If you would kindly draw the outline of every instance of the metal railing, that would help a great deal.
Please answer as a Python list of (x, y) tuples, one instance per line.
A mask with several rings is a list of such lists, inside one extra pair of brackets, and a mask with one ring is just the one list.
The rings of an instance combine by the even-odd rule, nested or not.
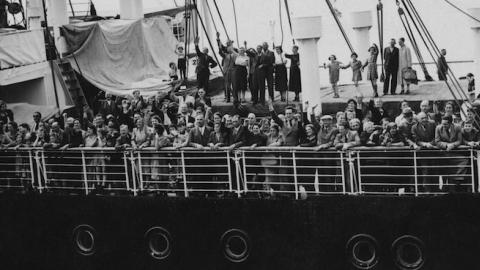
[(299, 199), (317, 195), (350, 194), (423, 196), (443, 194), (453, 192), (480, 193), (479, 176), (479, 150), (468, 148), (460, 148), (452, 151), (430, 150), (414, 150), (407, 148), (375, 148), (360, 147), (345, 151), (325, 150), (317, 151), (313, 148), (289, 147), (269, 148), (265, 147), (251, 148), (245, 147), (231, 151), (224, 149), (211, 150), (186, 148), (182, 149), (169, 148), (158, 151), (152, 149), (117, 151), (112, 148), (78, 148), (66, 150), (45, 150), (37, 148), (0, 149), (0, 191), (11, 191), (62, 192), (70, 194), (82, 194), (99, 193), (133, 195), (154, 194), (185, 197), (196, 196), (209, 196), (262, 197), (283, 196)]

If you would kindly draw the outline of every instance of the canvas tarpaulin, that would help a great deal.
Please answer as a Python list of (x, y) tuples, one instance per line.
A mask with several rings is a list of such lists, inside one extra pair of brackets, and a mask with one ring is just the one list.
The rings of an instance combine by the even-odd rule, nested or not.
[(29, 65), (46, 61), (45, 45), (43, 33), (42, 29), (35, 30), (15, 31), (4, 33), (0, 33), (0, 69), (4, 69), (21, 66)]
[(151, 95), (158, 91), (166, 91), (170, 90), (168, 71), (170, 62), (176, 62), (175, 46), (177, 42), (169, 26), (163, 18), (150, 18), (136, 21), (126, 20), (108, 20), (95, 22), (66, 25), (62, 28), (62, 33), (65, 38), (70, 49), (75, 57), (69, 57), (72, 65), (85, 79), (100, 89), (111, 94), (123, 96), (131, 94), (135, 90), (139, 90), (145, 95)]

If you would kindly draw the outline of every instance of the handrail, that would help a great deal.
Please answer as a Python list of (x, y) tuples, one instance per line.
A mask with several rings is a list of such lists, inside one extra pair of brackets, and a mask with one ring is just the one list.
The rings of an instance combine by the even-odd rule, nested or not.
[(312, 195), (333, 194), (411, 195), (415, 196), (444, 194), (458, 188), (465, 192), (480, 193), (478, 186), (480, 161), (480, 150), (462, 146), (452, 151), (435, 150), (415, 150), (408, 147), (358, 147), (345, 151), (330, 149), (317, 151), (315, 147), (241, 147), (232, 151), (228, 148), (212, 150), (207, 149), (166, 147), (158, 151), (151, 147), (139, 150), (129, 149), (118, 151), (113, 148), (72, 148), (65, 150), (45, 150), (39, 147), (23, 148), (0, 148), (0, 191), (7, 189), (21, 190), (30, 188), (39, 192), (52, 191), (87, 194), (94, 192), (121, 193), (137, 195), (150, 192), (185, 197), (208, 194), (231, 194), (237, 197), (262, 194), (269, 196), (287, 195), (297, 199)]

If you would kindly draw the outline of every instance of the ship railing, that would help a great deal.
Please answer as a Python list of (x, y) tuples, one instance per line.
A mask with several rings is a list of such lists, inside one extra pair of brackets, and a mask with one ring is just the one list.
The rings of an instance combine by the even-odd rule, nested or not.
[(236, 158), (240, 163), (238, 176), (243, 194), (260, 194), (265, 196), (288, 195), (298, 198), (311, 195), (343, 194), (352, 193), (352, 186), (354, 175), (351, 174), (348, 163), (349, 153), (331, 150), (319, 151), (314, 151), (312, 148), (264, 147), (251, 148), (245, 147), (236, 151)]
[(383, 195), (388, 194), (411, 195), (436, 195), (454, 192), (474, 192), (478, 182), (479, 154), (477, 150), (466, 147), (461, 147), (452, 151), (436, 150), (415, 150), (404, 148), (373, 148), (361, 147), (349, 152), (353, 161), (351, 168), (356, 173), (355, 192), (359, 194)]
[(118, 151), (112, 148), (77, 148), (65, 150), (46, 150), (39, 148), (10, 148), (0, 150), (0, 190), (12, 190), (25, 191), (33, 188), (39, 192), (50, 191), (61, 191), (78, 194), (89, 194), (93, 192), (139, 195), (149, 193), (186, 197), (198, 195), (202, 196), (231, 194), (238, 197), (249, 196), (259, 197), (284, 196), (299, 198), (318, 195), (339, 194), (400, 195), (435, 195), (453, 192), (480, 192), (479, 177), (480, 158), (478, 150), (462, 147), (452, 151), (432, 150), (414, 150), (407, 148), (358, 147), (347, 151), (323, 150), (317, 152), (314, 148), (292, 147), (262, 147), (254, 148), (244, 147), (232, 151), (225, 149), (212, 150), (185, 148), (179, 149), (169, 148), (156, 151), (152, 148)]

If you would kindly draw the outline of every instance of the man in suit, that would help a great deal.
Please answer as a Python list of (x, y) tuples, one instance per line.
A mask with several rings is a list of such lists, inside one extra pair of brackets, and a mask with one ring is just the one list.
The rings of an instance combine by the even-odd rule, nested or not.
[(238, 54), (233, 47), (233, 41), (227, 41), (227, 46), (223, 45), (220, 40), (220, 35), (217, 31), (217, 42), (219, 49), (219, 53), (223, 59), (222, 63), (225, 86), (224, 93), (226, 102), (230, 102), (230, 97), (232, 92), (233, 86), (233, 79), (235, 68), (235, 61)]
[(33, 116), (33, 120), (34, 120), (32, 125), (30, 126), (32, 127), (31, 131), (33, 132), (37, 132), (39, 128), (43, 123), (41, 120), (42, 117), (40, 112), (36, 111), (38, 112), (34, 112)]
[[(435, 142), (435, 134), (436, 126), (435, 121), (429, 119), (427, 113), (422, 111), (417, 114), (417, 118), (418, 122), (413, 125), (411, 132), (413, 140), (418, 148), (425, 149), (436, 149)], [(423, 188), (425, 192), (430, 192), (432, 189), (430, 185), (427, 185), (432, 183), (432, 177), (429, 177), (430, 174), (434, 174), (436, 169), (432, 166), (436, 166), (436, 160), (431, 158), (431, 152), (418, 151), (417, 154), (418, 159), (417, 160), (420, 174), (419, 181)]]
[(209, 84), (210, 68), (213, 68), (217, 66), (217, 64), (213, 59), (212, 57), (208, 55), (208, 48), (204, 48), (201, 52), (198, 46), (199, 39), (198, 36), (195, 40), (195, 47), (198, 59), (198, 61), (196, 69), (197, 76), (198, 88), (202, 88), (208, 93), (209, 88)]
[(265, 80), (267, 81), (268, 89), (268, 93), (270, 97), (270, 100), (274, 101), (273, 82), (273, 65), (275, 61), (275, 56), (273, 52), (269, 50), (269, 46), (267, 42), (263, 42), (263, 50), (259, 58), (258, 67), (259, 77), (258, 75), (259, 82), (258, 80), (259, 92), (259, 102), (265, 105)]
[(247, 143), (248, 135), (248, 131), (245, 126), (242, 125), (240, 120), (240, 116), (235, 114), (232, 118), (232, 125), (233, 125), (229, 133), (229, 149), (231, 150), (242, 146), (246, 144)]
[(195, 121), (196, 127), (190, 130), (187, 142), (188, 142), (187, 145), (191, 147), (198, 148), (202, 148), (208, 145), (208, 143), (212, 129), (206, 125), (205, 124), (205, 119), (203, 114), (197, 114), (195, 118)]
[(441, 175), (448, 175), (447, 179), (447, 183), (451, 185), (449, 189), (451, 191), (457, 190), (459, 184), (461, 184), (461, 181), (465, 180), (463, 175), (467, 174), (466, 168), (468, 164), (468, 157), (461, 158), (462, 153), (458, 152), (451, 152), (459, 147), (463, 141), (461, 127), (453, 123), (452, 115), (442, 117), (441, 124), (436, 127), (435, 134), (435, 142), (437, 147), (447, 151), (441, 152), (445, 156), (436, 162)]
[(270, 100), (269, 107), (272, 118), (281, 128), (281, 132), (283, 136), (284, 140), (284, 146), (297, 146), (299, 143), (299, 134), (301, 128), (302, 130), (301, 123), (294, 117), (293, 108), (291, 107), (286, 107), (285, 112), (285, 120), (280, 119), (274, 109), (273, 105)]
[(383, 88), (384, 96), (388, 94), (389, 85), (391, 90), (390, 91), (393, 96), (396, 90), (397, 84), (397, 80), (399, 65), (399, 50), (396, 46), (396, 40), (391, 38), (390, 47), (385, 48), (384, 55), (385, 79), (384, 84), (384, 90)]
[(248, 54), (250, 58), (249, 75), (248, 82), (252, 97), (252, 102), (254, 105), (258, 103), (259, 98), (258, 97), (259, 85), (259, 81), (258, 77), (259, 75), (259, 71), (258, 67), (263, 48), (261, 45), (258, 45), (255, 52), (253, 49), (247, 51), (247, 56)]

